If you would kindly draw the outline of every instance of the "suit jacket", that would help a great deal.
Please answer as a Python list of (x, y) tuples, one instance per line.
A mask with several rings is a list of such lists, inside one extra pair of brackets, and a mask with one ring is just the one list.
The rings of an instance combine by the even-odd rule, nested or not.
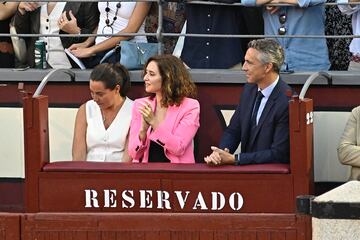
[[(139, 103), (151, 98), (136, 99), (133, 106), (129, 140), (129, 146), (128, 151), (134, 162), (148, 162), (149, 155), (150, 139), (163, 147), (167, 158), (173, 163), (195, 163), (192, 141), (200, 125), (199, 121), (200, 109), (199, 103), (197, 100), (185, 97), (179, 106), (169, 106), (164, 121), (160, 124), (156, 130), (151, 131), (151, 126), (147, 132), (147, 136), (145, 141), (141, 142), (139, 138), (139, 132), (141, 125), (142, 117), (138, 110), (142, 105)], [(154, 97), (151, 101), (152, 109), (155, 109), (156, 100)]]
[[(65, 6), (63, 11), (66, 11), (69, 19), (70, 19), (68, 12), (71, 10), (74, 16), (76, 17), (78, 26), (81, 30), (81, 34), (88, 34), (92, 33), (94, 29), (98, 26), (99, 18), (99, 13), (97, 5), (97, 2), (67, 2)], [(23, 16), (18, 10), (14, 17), (14, 21), (16, 29), (18, 34), (39, 34), (40, 26), (40, 8), (38, 8), (32, 12), (26, 12)], [(25, 38), (26, 43), (27, 47), (27, 62), (30, 67), (34, 67), (35, 63), (34, 61), (34, 57), (35, 41), (39, 38), (35, 37), (30, 38)], [(63, 46), (66, 48), (70, 47), (73, 43), (79, 43), (85, 41), (88, 37), (60, 37)], [(68, 34), (60, 30), (60, 34)]]
[(350, 180), (360, 180), (360, 106), (358, 106), (352, 110), (352, 111), (345, 128), (338, 147), (338, 156), (341, 163), (347, 165), (351, 165), (351, 171)]
[(257, 126), (250, 137), (250, 120), (258, 88), (256, 84), (245, 84), (241, 99), (231, 120), (221, 139), (220, 148), (228, 148), (232, 154), (241, 142), (241, 151), (239, 164), (270, 163), (289, 163), (289, 119), (288, 104), (289, 98), (286, 93), (290, 88), (287, 84), (280, 79), (274, 88), (267, 102), (261, 115)]

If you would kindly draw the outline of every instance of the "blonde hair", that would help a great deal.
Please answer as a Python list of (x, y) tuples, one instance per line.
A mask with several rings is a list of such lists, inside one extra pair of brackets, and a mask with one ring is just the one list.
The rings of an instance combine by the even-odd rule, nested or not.
[(273, 70), (278, 73), (279, 73), (282, 65), (284, 61), (284, 51), (280, 44), (276, 41), (272, 39), (259, 39), (257, 40), (253, 40), (248, 43), (248, 48), (252, 48), (257, 50), (260, 54), (259, 57), (259, 61), (260, 61), (264, 64), (268, 63), (272, 63), (273, 65)]

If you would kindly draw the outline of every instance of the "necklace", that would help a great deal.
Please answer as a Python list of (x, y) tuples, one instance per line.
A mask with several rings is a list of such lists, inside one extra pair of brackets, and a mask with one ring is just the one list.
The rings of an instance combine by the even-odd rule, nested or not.
[(109, 14), (110, 10), (109, 3), (107, 0), (106, 5), (105, 11), (106, 13), (106, 17), (105, 21), (106, 27), (105, 25), (102, 31), (102, 34), (104, 34), (104, 30), (107, 28), (110, 28), (111, 30), (111, 34), (115, 33), (114, 32), (113, 27), (112, 27), (114, 23), (117, 19), (117, 15), (120, 8), (121, 8), (121, 4), (119, 1), (116, 5), (115, 17), (114, 15), (112, 22), (110, 24)]

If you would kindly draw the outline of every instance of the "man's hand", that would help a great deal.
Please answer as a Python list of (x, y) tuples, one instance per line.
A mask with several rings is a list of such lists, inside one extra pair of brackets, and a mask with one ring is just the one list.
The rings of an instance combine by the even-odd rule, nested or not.
[(212, 153), (211, 155), (205, 157), (204, 159), (207, 164), (212, 165), (234, 165), (235, 163), (235, 156), (228, 152), (230, 151), (226, 148), (223, 150), (214, 146), (211, 147), (211, 148), (213, 152)]
[(214, 152), (214, 150), (210, 155), (205, 157), (204, 160), (207, 164), (212, 165), (219, 165), (221, 162), (221, 158), (218, 152)]

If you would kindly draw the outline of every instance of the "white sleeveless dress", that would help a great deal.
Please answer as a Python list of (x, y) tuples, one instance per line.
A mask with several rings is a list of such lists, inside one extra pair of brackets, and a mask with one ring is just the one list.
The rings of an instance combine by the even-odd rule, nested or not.
[(133, 101), (128, 98), (126, 98), (124, 103), (111, 124), (106, 130), (105, 128), (100, 108), (95, 101), (91, 100), (86, 103), (86, 112), (87, 130), (86, 134), (87, 152), (87, 161), (106, 162), (121, 162), (125, 148), (126, 137), (127, 137), (129, 131), (131, 119), (131, 113)]

